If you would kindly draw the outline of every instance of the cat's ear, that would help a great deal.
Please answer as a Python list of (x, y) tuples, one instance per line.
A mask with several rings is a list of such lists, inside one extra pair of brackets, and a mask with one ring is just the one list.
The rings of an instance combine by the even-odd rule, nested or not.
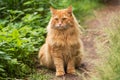
[(68, 13), (72, 14), (72, 6), (69, 6), (67, 9)]
[(50, 7), (50, 10), (53, 15), (56, 11), (57, 10), (52, 7)]

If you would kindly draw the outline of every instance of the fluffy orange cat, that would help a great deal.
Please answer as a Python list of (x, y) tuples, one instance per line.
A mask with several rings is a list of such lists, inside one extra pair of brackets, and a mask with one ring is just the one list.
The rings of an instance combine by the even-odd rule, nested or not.
[(61, 76), (65, 74), (65, 72), (71, 74), (75, 74), (75, 67), (78, 67), (80, 65), (83, 55), (83, 47), (80, 37), (81, 39), (81, 32), (79, 28), (79, 25), (72, 12), (72, 7), (68, 7), (67, 9), (63, 9), (59, 10), (52, 8), (50, 8), (52, 15), (51, 19), (47, 27), (47, 32), (48, 30), (46, 41), (44, 45), (41, 48), (38, 55), (40, 62), (40, 64), (49, 68), (52, 68), (56, 70), (56, 76)]

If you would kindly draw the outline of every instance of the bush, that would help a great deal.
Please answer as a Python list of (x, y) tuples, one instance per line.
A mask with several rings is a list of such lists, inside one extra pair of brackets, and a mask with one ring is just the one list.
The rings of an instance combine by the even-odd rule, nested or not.
[[(0, 73), (1, 77), (5, 78), (8, 77), (12, 77), (21, 78), (33, 72), (34, 70), (35, 61), (34, 63), (33, 61), (33, 57), (35, 57), (36, 53), (39, 49), (40, 45), (41, 45), (44, 43), (45, 39), (46, 31), (44, 27), (48, 23), (50, 15), (47, 15), (50, 13), (48, 12), (44, 14), (43, 13), (47, 11), (43, 9), (47, 8), (43, 6), (35, 8), (38, 4), (37, 3), (39, 1), (35, 0), (37, 1), (30, 0), (32, 1), (27, 1), (27, 0), (23, 2), (13, 0), (9, 1), (8, 0), (4, 1), (2, 0), (2, 3), (0, 3), (6, 5), (0, 9), (1, 10), (3, 10), (0, 13), (1, 14), (0, 25), (0, 56), (1, 54), (0, 61)], [(32, 2), (33, 2), (37, 4), (33, 6), (30, 4), (34, 4)], [(18, 5), (20, 5), (19, 7), (14, 7)], [(40, 4), (45, 4), (44, 2)], [(15, 5), (11, 5), (14, 4), (15, 2)], [(19, 4), (23, 4), (21, 5)], [(2, 4), (1, 6), (3, 6)]]
[[(30, 73), (31, 71), (30, 67), (31, 68), (33, 68), (34, 64), (32, 60), (32, 54), (33, 56), (35, 52), (38, 51), (40, 45), (43, 44), (44, 40), (44, 36), (46, 32), (44, 28), (39, 28), (33, 29), (35, 28), (30, 26), (32, 25), (22, 25), (20, 28), (19, 25), (20, 24), (22, 23), (17, 23), (13, 24), (9, 23), (6, 27), (2, 28), (0, 34), (0, 47), (1, 55), (3, 55), (6, 57), (1, 57), (0, 59), (2, 67), (0, 68), (3, 69), (4, 69), (4, 73), (9, 73), (5, 75), (5, 77), (7, 76), (12, 77), (17, 76), (15, 77), (20, 77), (26, 75), (26, 73)], [(5, 54), (7, 55), (4, 55)]]

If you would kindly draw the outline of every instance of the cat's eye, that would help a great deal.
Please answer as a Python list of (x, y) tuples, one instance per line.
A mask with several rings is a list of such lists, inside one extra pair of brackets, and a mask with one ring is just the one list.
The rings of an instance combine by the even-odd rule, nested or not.
[(55, 18), (56, 22), (58, 19), (59, 18)]
[(66, 20), (68, 18), (62, 18), (62, 20)]

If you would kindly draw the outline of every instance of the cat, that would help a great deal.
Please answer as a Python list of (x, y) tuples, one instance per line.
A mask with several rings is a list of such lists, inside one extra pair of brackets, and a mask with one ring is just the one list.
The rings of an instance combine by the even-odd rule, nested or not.
[(40, 50), (38, 55), (40, 63), (40, 65), (46, 66), (48, 68), (55, 69), (56, 71), (56, 76), (62, 76), (66, 73), (65, 72), (70, 74), (74, 74), (76, 73), (75, 70), (76, 67), (80, 66), (81, 62), (81, 61), (83, 58), (83, 44), (80, 38), (81, 38), (81, 32), (79, 26), (80, 26), (77, 21), (73, 14), (72, 10), (72, 6), (69, 7), (65, 9), (55, 9), (51, 7), (50, 10), (52, 15), (49, 23), (47, 27), (47, 36), (45, 44), (42, 46)]

